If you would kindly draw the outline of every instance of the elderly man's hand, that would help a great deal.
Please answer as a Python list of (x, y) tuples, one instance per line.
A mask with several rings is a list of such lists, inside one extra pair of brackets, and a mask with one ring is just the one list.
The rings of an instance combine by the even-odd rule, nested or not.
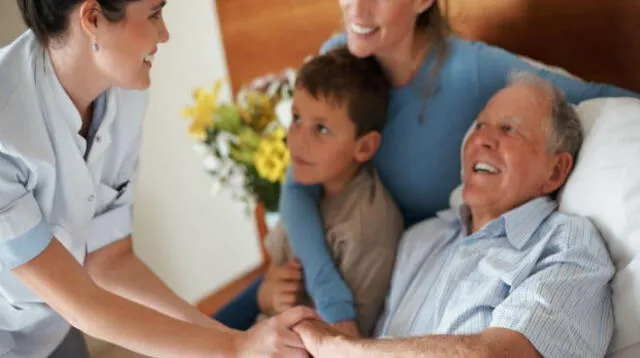
[(303, 343), (298, 335), (291, 328), (306, 320), (320, 319), (314, 310), (304, 307), (296, 307), (270, 319), (260, 322), (248, 331), (238, 335), (234, 343), (235, 349), (234, 357), (251, 358), (307, 358), (308, 354)]
[(326, 323), (318, 320), (306, 320), (296, 326), (292, 329), (299, 335), (307, 350), (312, 356), (318, 358), (328, 356), (330, 354), (326, 351), (327, 345), (333, 338), (346, 337), (338, 330)]

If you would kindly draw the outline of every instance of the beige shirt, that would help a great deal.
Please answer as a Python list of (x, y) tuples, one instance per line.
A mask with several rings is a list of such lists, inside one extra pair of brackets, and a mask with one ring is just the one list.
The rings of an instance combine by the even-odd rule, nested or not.
[[(362, 335), (370, 336), (383, 306), (388, 290), (395, 259), (397, 245), (404, 229), (402, 216), (390, 195), (383, 186), (377, 174), (367, 166), (336, 196), (326, 198), (321, 201), (320, 208), (326, 234), (326, 239), (333, 258), (343, 278), (353, 292), (358, 317), (356, 321)], [(273, 265), (282, 266), (295, 257), (286, 237), (284, 227), (280, 221), (266, 239), (267, 250), (271, 257)], [(306, 293), (299, 303), (305, 305), (314, 306)]]

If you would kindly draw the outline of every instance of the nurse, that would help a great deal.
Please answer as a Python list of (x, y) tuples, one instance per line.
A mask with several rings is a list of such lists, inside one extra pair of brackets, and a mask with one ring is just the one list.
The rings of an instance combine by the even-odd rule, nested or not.
[(88, 357), (81, 331), (140, 353), (158, 357), (307, 357), (302, 344), (289, 328), (304, 319), (316, 317), (312, 311), (302, 308), (293, 309), (244, 333), (231, 330), (202, 314), (171, 291), (132, 252), (132, 212), (138, 152), (152, 64), (159, 45), (170, 39), (161, 12), (167, 2), (159, 0), (17, 0), (29, 30), (7, 47), (0, 49), (0, 358)]

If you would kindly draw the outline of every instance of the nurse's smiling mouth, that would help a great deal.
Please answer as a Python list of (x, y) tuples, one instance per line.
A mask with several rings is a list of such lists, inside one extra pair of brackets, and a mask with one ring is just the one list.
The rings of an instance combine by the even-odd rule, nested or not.
[(159, 48), (155, 47), (154, 48), (149, 54), (145, 56), (143, 60), (144, 64), (148, 66), (148, 68), (151, 68), (153, 64), (153, 62), (155, 58), (155, 54), (157, 53), (158, 49)]

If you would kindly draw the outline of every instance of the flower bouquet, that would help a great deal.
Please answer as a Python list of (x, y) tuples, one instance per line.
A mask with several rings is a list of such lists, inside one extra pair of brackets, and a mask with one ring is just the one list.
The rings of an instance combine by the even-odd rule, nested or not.
[(248, 86), (240, 90), (234, 101), (226, 103), (219, 102), (222, 81), (217, 81), (212, 89), (197, 89), (193, 95), (194, 105), (183, 109), (183, 115), (191, 120), (189, 131), (196, 142), (195, 148), (204, 157), (204, 167), (214, 179), (212, 191), (216, 192), (223, 187), (229, 188), (235, 198), (244, 202), (249, 210), (257, 202), (263, 203), (266, 212), (277, 212), (281, 185), (285, 178), (290, 159), (285, 141), (286, 131), (291, 119), (290, 109), (295, 77), (294, 70), (287, 70), (277, 75), (269, 75), (256, 79)]

